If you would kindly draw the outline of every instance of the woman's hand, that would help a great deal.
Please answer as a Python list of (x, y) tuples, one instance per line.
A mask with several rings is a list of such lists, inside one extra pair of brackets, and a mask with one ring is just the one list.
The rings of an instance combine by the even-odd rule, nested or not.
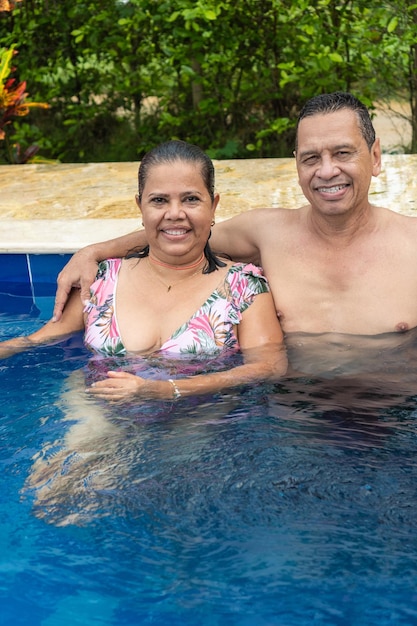
[(165, 381), (156, 381), (148, 380), (126, 372), (120, 371), (108, 371), (106, 379), (97, 382), (87, 389), (87, 393), (98, 398), (106, 400), (110, 402), (126, 402), (135, 399), (153, 399), (161, 397), (158, 393), (158, 387)]

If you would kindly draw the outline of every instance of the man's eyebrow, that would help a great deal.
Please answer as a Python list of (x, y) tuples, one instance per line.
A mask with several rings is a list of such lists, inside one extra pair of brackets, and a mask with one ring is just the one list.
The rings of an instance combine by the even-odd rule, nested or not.
[(298, 156), (301, 157), (318, 154), (318, 151), (314, 150), (306, 150), (304, 151), (296, 151)]
[[(341, 150), (345, 149), (349, 149), (350, 150), (355, 149), (354, 145), (350, 143), (342, 143), (344, 144), (339, 144), (331, 147), (332, 152)], [(300, 151), (302, 152), (297, 151), (297, 153), (300, 157), (304, 157), (312, 155), (320, 154), (320, 150), (309, 149), (309, 150)]]
[(337, 145), (333, 147), (333, 150), (349, 149), (355, 149), (355, 146), (351, 143), (342, 143), (344, 144)]

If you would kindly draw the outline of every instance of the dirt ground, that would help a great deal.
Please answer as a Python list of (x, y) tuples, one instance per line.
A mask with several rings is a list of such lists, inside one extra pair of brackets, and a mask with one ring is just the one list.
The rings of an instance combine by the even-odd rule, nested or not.
[(389, 108), (377, 105), (373, 122), (377, 135), (380, 139), (383, 152), (394, 154), (400, 154), (406, 152), (411, 142), (411, 126), (409, 122), (405, 117), (410, 116), (410, 111), (409, 106), (405, 103), (393, 103)]

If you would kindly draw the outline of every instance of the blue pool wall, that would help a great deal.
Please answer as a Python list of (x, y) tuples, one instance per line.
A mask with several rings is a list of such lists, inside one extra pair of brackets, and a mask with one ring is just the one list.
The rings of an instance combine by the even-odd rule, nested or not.
[(72, 254), (28, 254), (18, 253), (8, 254), (0, 254), (0, 314), (11, 314), (15, 315), (24, 314), (43, 319), (49, 319), (52, 313), (56, 287), (57, 275), (70, 258)]

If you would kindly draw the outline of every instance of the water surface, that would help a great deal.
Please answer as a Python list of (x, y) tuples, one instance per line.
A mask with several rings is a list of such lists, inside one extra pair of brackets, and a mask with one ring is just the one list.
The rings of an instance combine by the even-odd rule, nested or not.
[[(79, 482), (70, 479), (80, 475), (76, 457), (69, 460), (60, 476), (68, 489), (52, 502), (36, 503), (36, 490), (27, 489), (36, 456), (53, 461), (62, 450), (67, 436), (87, 404), (72, 405), (74, 393), (83, 391), (79, 372), (89, 358), (78, 339), (14, 357), (0, 363), (0, 381), (3, 397), (0, 422), (2, 495), (0, 507), (1, 547), (0, 623), (42, 625), (150, 625), (165, 626), (378, 625), (417, 624), (417, 460), (416, 419), (412, 357), (415, 335), (371, 338), (362, 355), (353, 337), (328, 337), (328, 350), (319, 349), (313, 338), (297, 337), (289, 352), (300, 363), (304, 358), (304, 370), (276, 385), (262, 386), (174, 407), (153, 419), (113, 412), (109, 419), (117, 429), (103, 435), (104, 474), (95, 473), (101, 462), (97, 457)], [(0, 334), (3, 338), (27, 331), (40, 323), (22, 316), (1, 318)], [(330, 352), (347, 351), (343, 373), (331, 367)], [(372, 364), (372, 387), (359, 364)], [(313, 362), (323, 364), (314, 371)]]

